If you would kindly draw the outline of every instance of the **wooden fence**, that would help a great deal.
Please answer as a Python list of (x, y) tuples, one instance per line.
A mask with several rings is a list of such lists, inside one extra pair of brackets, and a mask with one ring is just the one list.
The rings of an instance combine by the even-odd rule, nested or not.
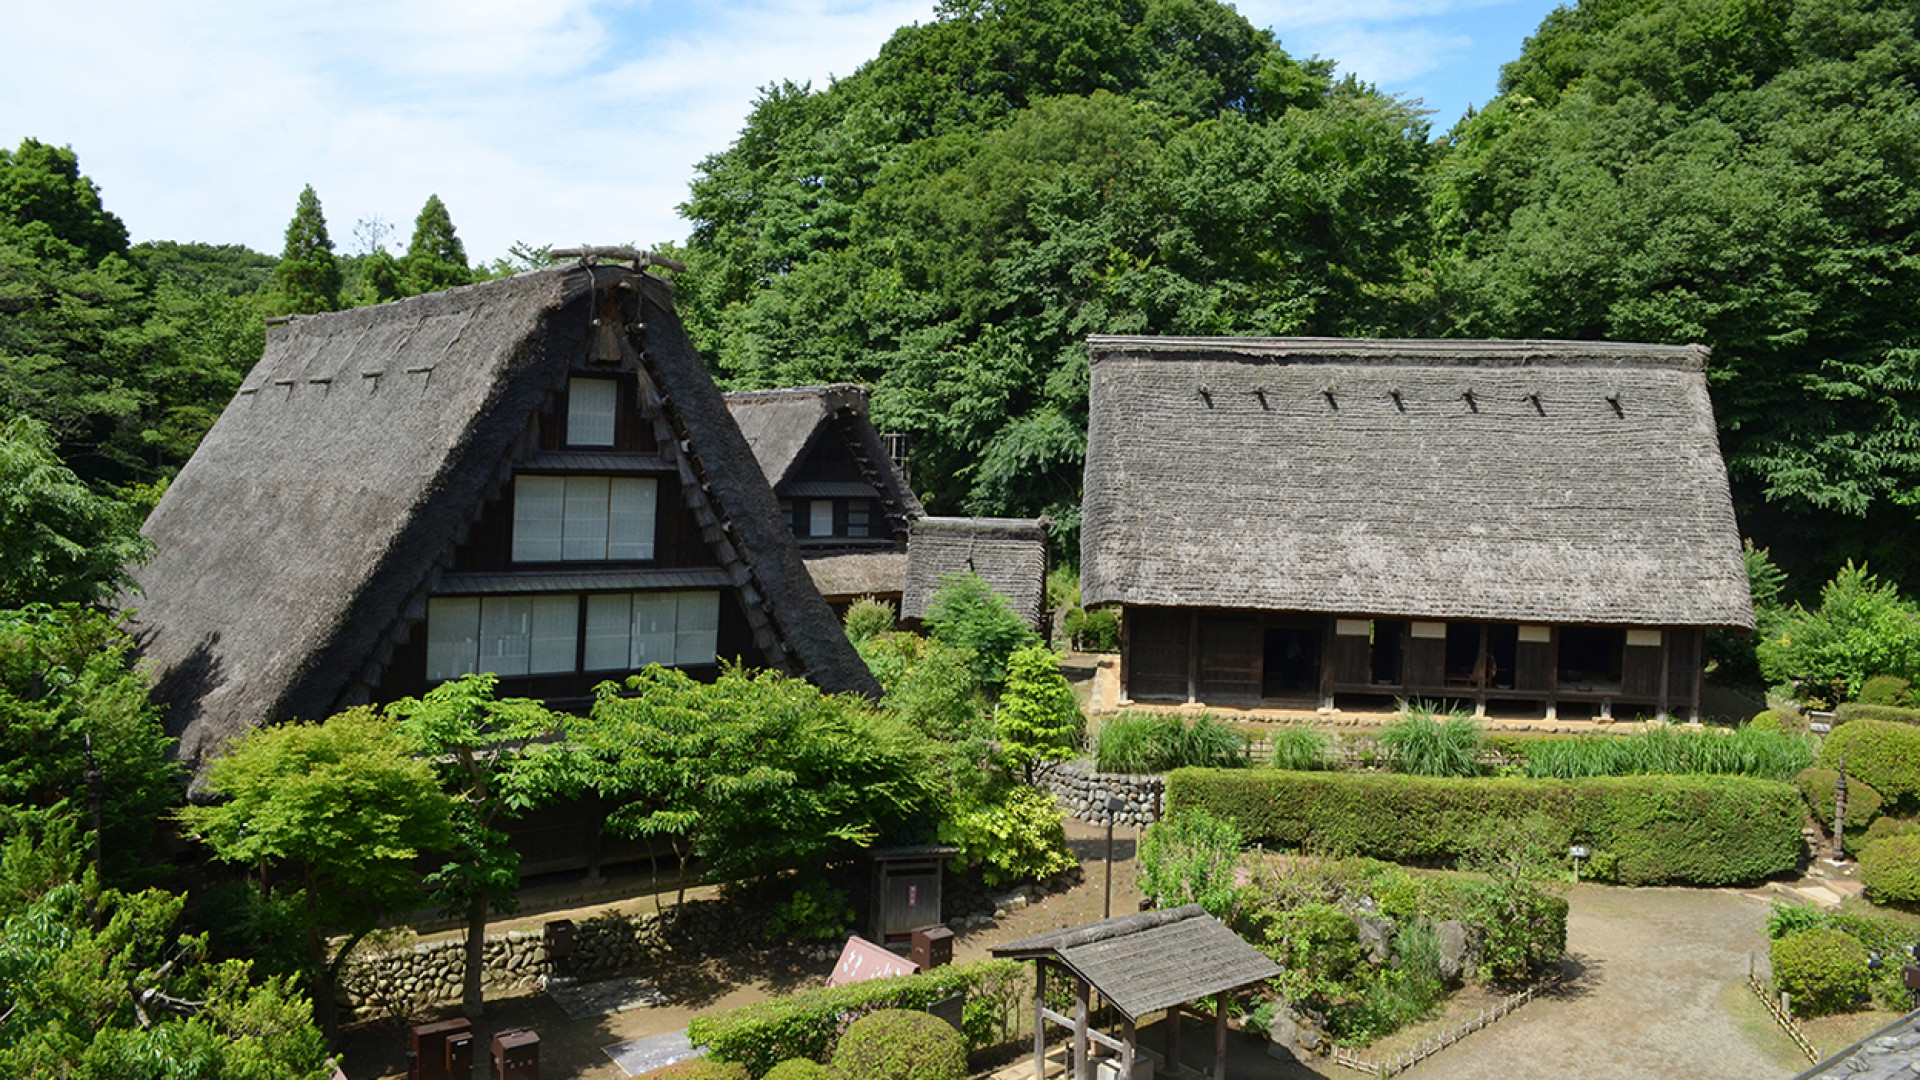
[(1427, 1039), (1406, 1051), (1383, 1060), (1373, 1060), (1351, 1049), (1336, 1045), (1333, 1049), (1333, 1061), (1335, 1065), (1383, 1078), (1396, 1075), (1433, 1056), (1442, 1050), (1459, 1042), (1471, 1033), (1484, 1029), (1534, 999), (1535, 995), (1555, 984), (1549, 982), (1531, 986), (1482, 1011), (1473, 1019)]
[(1824, 1056), (1799, 1027), (1791, 1012), (1791, 1001), (1788, 993), (1780, 992), (1776, 998), (1768, 986), (1763, 984), (1753, 971), (1750, 955), (1750, 968), (1748, 984), (1778, 1024), (1815, 1065), (1823, 1060)]

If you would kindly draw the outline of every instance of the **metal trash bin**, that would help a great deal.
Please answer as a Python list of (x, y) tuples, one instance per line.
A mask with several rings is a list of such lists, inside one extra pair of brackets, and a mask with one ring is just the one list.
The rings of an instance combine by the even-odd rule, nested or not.
[(915, 929), (910, 932), (910, 944), (909, 957), (923, 972), (951, 963), (954, 933), (944, 925), (933, 925)]
[(495, 1080), (538, 1080), (539, 1036), (533, 1029), (514, 1029), (497, 1033), (492, 1040)]
[(575, 944), (575, 925), (573, 920), (552, 920), (545, 924), (545, 948), (551, 970), (558, 975), (569, 975), (571, 958)]
[[(410, 1030), (409, 1075), (411, 1080), (468, 1080), (471, 1074), (471, 1022), (464, 1017), (417, 1026)], [(454, 1073), (451, 1057), (452, 1042), (457, 1039), (468, 1047), (466, 1054), (467, 1071)]]

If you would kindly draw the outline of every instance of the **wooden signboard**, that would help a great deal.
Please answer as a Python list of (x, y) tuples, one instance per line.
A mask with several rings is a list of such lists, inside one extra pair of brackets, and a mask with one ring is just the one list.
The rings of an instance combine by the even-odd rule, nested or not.
[(878, 978), (917, 973), (919, 969), (917, 964), (857, 935), (850, 935), (839, 959), (828, 981), (829, 986), (843, 985)]

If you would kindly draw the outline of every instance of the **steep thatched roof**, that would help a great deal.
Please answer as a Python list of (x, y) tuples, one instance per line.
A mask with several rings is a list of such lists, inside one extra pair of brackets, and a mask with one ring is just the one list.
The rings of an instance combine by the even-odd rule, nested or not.
[(1021, 960), (1046, 959), (1058, 962), (1090, 985), (1129, 1019), (1137, 1021), (1146, 1014), (1282, 975), (1282, 968), (1196, 904), (1115, 917), (1084, 926), (1054, 931), (992, 948), (994, 957)]
[(906, 579), (901, 608), (903, 619), (923, 619), (933, 594), (948, 577), (973, 573), (978, 575), (1032, 627), (1040, 628), (1045, 605), (1045, 581), (1047, 570), (1046, 521), (1031, 519), (924, 517), (914, 523), (908, 550)]
[(889, 596), (903, 593), (908, 557), (903, 551), (877, 551), (806, 556), (804, 563), (818, 591), (825, 597), (842, 598), (856, 598), (864, 596)]
[(486, 500), (501, 491), (515, 463), (535, 454), (537, 419), (576, 369), (639, 370), (644, 393), (659, 401), (663, 439), (728, 574), (770, 659), (835, 691), (878, 691), (805, 573), (765, 480), (674, 313), (669, 284), (633, 269), (575, 264), (369, 308), (298, 319), (270, 331), (265, 354), (146, 523), (156, 557), (139, 572), (137, 633), (184, 760), (198, 766), (237, 735), (269, 721), (317, 717), (373, 697), (393, 648), (424, 618), (426, 600)]
[[(829, 385), (728, 392), (725, 399), (771, 486), (784, 495), (809, 454), (823, 439), (838, 436), (866, 462), (863, 468), (866, 478), (888, 505), (889, 513), (899, 526), (925, 513), (871, 423), (868, 388), (854, 384)], [(821, 492), (823, 498), (835, 493)]]
[(1091, 338), (1090, 422), (1082, 528), (1082, 588), (1085, 602), (1539, 622), (1752, 628), (1750, 596), (1705, 377), (1706, 348), (1584, 342), (1391, 341), (1311, 339), (1167, 339)]

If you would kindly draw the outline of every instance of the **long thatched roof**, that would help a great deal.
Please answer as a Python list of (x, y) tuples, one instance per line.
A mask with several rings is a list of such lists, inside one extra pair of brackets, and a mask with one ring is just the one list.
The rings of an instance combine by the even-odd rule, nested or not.
[(900, 614), (907, 619), (924, 618), (934, 594), (947, 579), (971, 573), (981, 578), (992, 590), (1002, 596), (1029, 626), (1039, 630), (1044, 613), (1047, 566), (1047, 522), (1043, 519), (924, 517), (914, 523), (907, 556), (906, 579)]
[(1091, 341), (1090, 423), (1082, 527), (1082, 590), (1086, 603), (1589, 624), (1753, 627), (1749, 590), (1705, 377), (1706, 348), (1579, 342), (1095, 337)]
[(265, 354), (145, 524), (156, 555), (138, 574), (136, 633), (183, 759), (197, 767), (256, 725), (293, 718), (315, 719), (373, 696), (392, 651), (424, 618), (426, 602), (485, 503), (504, 488), (514, 465), (536, 454), (537, 420), (577, 369), (637, 371), (680, 441), (668, 447), (736, 590), (769, 659), (834, 691), (878, 691), (808, 578), (755, 460), (674, 313), (670, 284), (636, 270), (583, 262), (359, 310), (300, 318), (270, 331)]

